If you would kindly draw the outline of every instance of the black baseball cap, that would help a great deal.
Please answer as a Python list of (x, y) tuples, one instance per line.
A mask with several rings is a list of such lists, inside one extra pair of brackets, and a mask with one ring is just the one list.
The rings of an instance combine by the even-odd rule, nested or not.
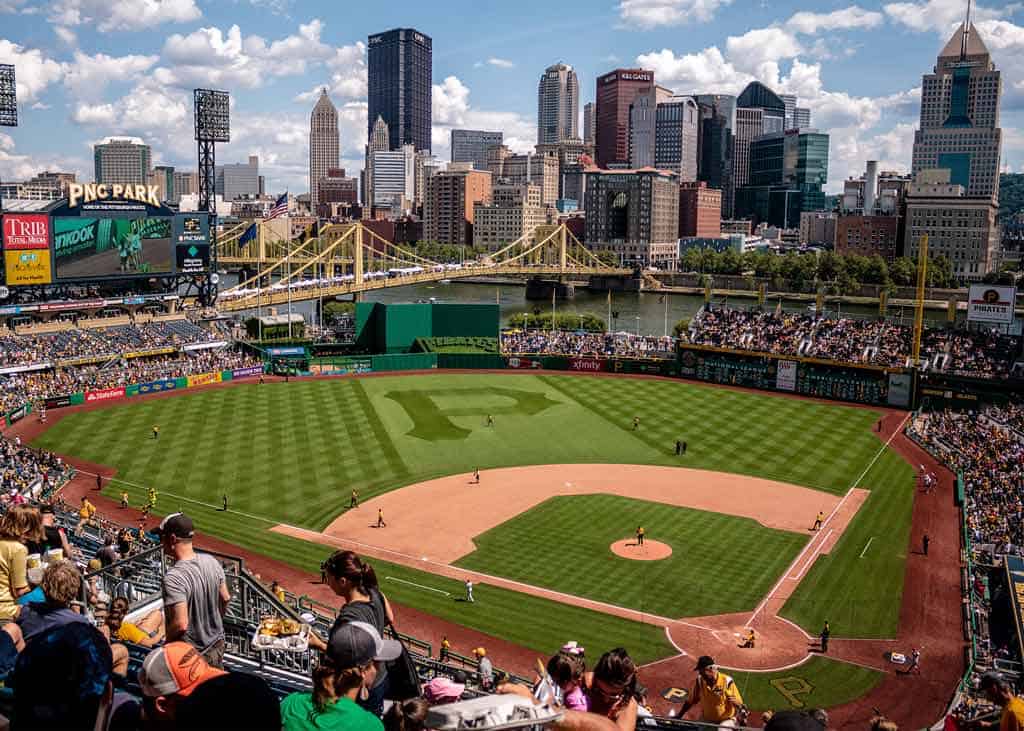
[(192, 519), (183, 513), (177, 512), (166, 516), (161, 522), (155, 532), (160, 536), (169, 535), (183, 539), (191, 539), (194, 535), (194, 525)]
[(699, 658), (695, 670), (699, 671), (704, 669), (704, 668), (716, 665), (715, 660), (710, 656), (704, 655)]
[(43, 504), (39, 509), (41, 514), (55, 514), (55, 508), (50, 504)]

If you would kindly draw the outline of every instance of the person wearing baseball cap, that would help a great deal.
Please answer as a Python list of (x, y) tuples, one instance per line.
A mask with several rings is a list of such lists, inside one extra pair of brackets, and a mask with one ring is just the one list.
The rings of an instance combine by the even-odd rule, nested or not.
[(743, 723), (747, 714), (747, 709), (733, 679), (729, 676), (720, 672), (713, 658), (705, 655), (700, 657), (695, 669), (698, 674), (690, 694), (684, 703), (679, 713), (680, 719), (693, 706), (700, 703), (702, 711), (701, 720), (716, 724), (720, 727), (737, 727)]
[(461, 699), (462, 694), (465, 689), (465, 684), (456, 682), (448, 677), (438, 675), (434, 677), (428, 682), (423, 685), (423, 695), (431, 705), (439, 705), (456, 702)]
[(402, 653), (402, 643), (381, 638), (375, 627), (365, 622), (349, 622), (337, 628), (332, 634), (320, 663), (313, 671), (312, 677), (314, 689), (312, 693), (294, 693), (286, 697), (281, 704), (281, 718), (284, 731), (382, 731), (383, 725), (379, 718), (358, 706), (356, 700), (372, 687), (377, 673), (376, 663), (397, 659)]
[(143, 694), (143, 708), (146, 718), (158, 721), (173, 721), (176, 717), (178, 706), (182, 700), (190, 695), (205, 681), (227, 674), (226, 672), (210, 666), (196, 648), (185, 642), (178, 641), (167, 643), (148, 654), (137, 677)]
[(187, 642), (200, 651), (211, 666), (222, 669), (225, 638), (223, 620), (231, 597), (221, 563), (210, 554), (196, 553), (193, 547), (194, 526), (192, 519), (183, 513), (177, 512), (164, 517), (157, 530), (164, 553), (174, 560), (174, 565), (166, 572), (163, 582), (163, 597), (167, 642), (182, 641)]

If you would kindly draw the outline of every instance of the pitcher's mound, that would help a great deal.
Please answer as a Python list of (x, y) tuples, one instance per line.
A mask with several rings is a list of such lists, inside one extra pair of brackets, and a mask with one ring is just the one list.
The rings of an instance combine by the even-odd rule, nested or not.
[(672, 555), (672, 548), (667, 544), (647, 538), (642, 546), (637, 544), (636, 537), (617, 541), (611, 544), (610, 549), (615, 555), (629, 559), (646, 561), (661, 560), (667, 558)]

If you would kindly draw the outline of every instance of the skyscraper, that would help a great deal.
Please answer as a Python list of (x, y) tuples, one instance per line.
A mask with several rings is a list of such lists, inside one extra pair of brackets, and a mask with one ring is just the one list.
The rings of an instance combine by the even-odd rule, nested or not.
[(416, 150), (431, 150), (432, 58), (432, 38), (414, 29), (402, 28), (368, 36), (368, 119), (367, 136), (371, 137), (374, 121), (380, 116), (389, 127), (389, 150), (396, 150), (404, 144), (413, 144)]
[(94, 173), (96, 183), (117, 184), (146, 184), (149, 176), (151, 163), (151, 148), (140, 140), (130, 139), (107, 138), (101, 143), (94, 145)]
[(260, 194), (259, 183), (259, 156), (250, 155), (247, 163), (218, 165), (215, 169), (215, 194), (222, 196), (223, 201), (232, 201), (247, 197), (256, 197)]
[(571, 65), (559, 63), (547, 68), (540, 79), (538, 87), (538, 144), (553, 144), (564, 140), (578, 137), (579, 91), (577, 75)]
[(700, 130), (698, 160), (698, 180), (707, 182), (709, 188), (722, 190), (722, 217), (732, 218), (735, 196), (733, 160), (734, 152), (734, 133), (736, 126), (736, 97), (727, 95), (703, 94), (696, 97), (700, 113)]
[[(760, 109), (762, 113), (762, 133), (767, 134), (784, 131), (786, 127), (786, 102), (770, 89), (760, 82), (750, 82), (737, 99), (737, 108)], [(795, 97), (793, 100), (795, 109)]]
[(655, 163), (655, 134), (657, 107), (672, 98), (673, 91), (657, 84), (646, 91), (638, 93), (629, 108), (629, 127), (628, 131), (629, 149), (629, 165), (633, 168), (653, 167)]
[(654, 149), (654, 166), (661, 170), (670, 170), (678, 175), (680, 182), (694, 182), (698, 180), (699, 108), (694, 98), (690, 96), (676, 96), (663, 103), (659, 103), (656, 109), (655, 142)]
[(915, 133), (912, 168), (915, 179), (908, 197), (905, 241), (908, 255), (915, 256), (921, 235), (929, 234), (929, 254), (949, 257), (956, 276), (968, 280), (978, 280), (995, 267), (998, 238), (995, 216), (998, 197), (1001, 142), (999, 107), (1001, 92), (1001, 75), (992, 62), (988, 49), (968, 16), (939, 54), (933, 73), (924, 75), (922, 85), (920, 127)]
[(452, 129), (451, 134), (451, 162), (471, 162), (477, 170), (487, 170), (487, 151), (489, 147), (503, 145), (503, 131), (487, 131), (460, 129)]
[(389, 141), (389, 129), (382, 117), (378, 116), (373, 125), (369, 141), (365, 148), (365, 158), (363, 178), (363, 203), (371, 207), (374, 203), (374, 179), (373, 161), (375, 152), (390, 150)]
[(327, 95), (327, 91), (325, 87), (311, 114), (309, 148), (310, 152), (309, 175), (310, 203), (314, 211), (320, 202), (318, 192), (319, 179), (327, 176), (328, 169), (339, 167), (339, 139), (337, 110)]
[(914, 175), (925, 169), (948, 168), (951, 172), (951, 183), (964, 186), (967, 197), (998, 196), (1001, 138), (999, 123), (999, 105), (1001, 93), (1001, 75), (992, 62), (989, 52), (973, 24), (964, 23), (942, 49), (932, 74), (923, 76), (921, 100), (920, 129), (915, 132), (912, 167)]
[(648, 92), (654, 84), (654, 72), (641, 69), (617, 69), (598, 78), (596, 82), (596, 110), (595, 155), (597, 165), (602, 167), (615, 166), (629, 166), (629, 121), (630, 107), (639, 94)]
[(595, 144), (596, 128), (596, 110), (594, 102), (590, 102), (584, 105), (584, 125), (583, 134), (585, 143), (592, 146)]

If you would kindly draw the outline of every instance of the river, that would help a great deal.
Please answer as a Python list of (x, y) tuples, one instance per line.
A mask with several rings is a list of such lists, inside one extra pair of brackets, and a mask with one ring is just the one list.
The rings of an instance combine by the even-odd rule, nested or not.
[[(498, 303), (502, 326), (506, 325), (513, 314), (537, 310), (550, 312), (551, 302), (525, 301), (525, 286), (502, 284), (485, 284), (454, 281), (448, 284), (430, 283), (368, 291), (363, 301), (389, 303), (410, 303), (432, 300), (441, 303)], [(653, 292), (613, 293), (611, 300), (612, 317), (608, 325), (612, 330), (660, 336), (667, 330), (670, 334), (675, 323), (684, 318), (691, 318), (703, 304), (703, 297), (695, 295), (661, 294)], [(609, 309), (607, 295), (578, 288), (573, 298), (556, 302), (556, 313), (592, 314), (607, 322)], [(841, 313), (859, 317), (877, 316), (877, 307), (841, 305)], [(313, 302), (295, 302), (292, 310), (301, 313), (308, 319), (314, 315)], [(755, 304), (754, 299), (738, 298), (724, 303), (739, 308), (747, 308)], [(805, 312), (807, 303), (783, 301), (783, 310)], [(942, 320), (945, 312), (926, 311), (925, 316), (931, 320)], [(905, 324), (912, 324), (913, 312), (906, 307), (902, 317)], [(900, 308), (892, 307), (889, 314), (899, 316)], [(278, 307), (279, 314), (287, 311), (287, 304)], [(770, 300), (768, 306), (775, 307), (779, 300)], [(713, 302), (722, 304), (723, 298), (716, 296)], [(829, 308), (838, 307), (830, 302)], [(229, 275), (225, 280), (235, 279)]]

